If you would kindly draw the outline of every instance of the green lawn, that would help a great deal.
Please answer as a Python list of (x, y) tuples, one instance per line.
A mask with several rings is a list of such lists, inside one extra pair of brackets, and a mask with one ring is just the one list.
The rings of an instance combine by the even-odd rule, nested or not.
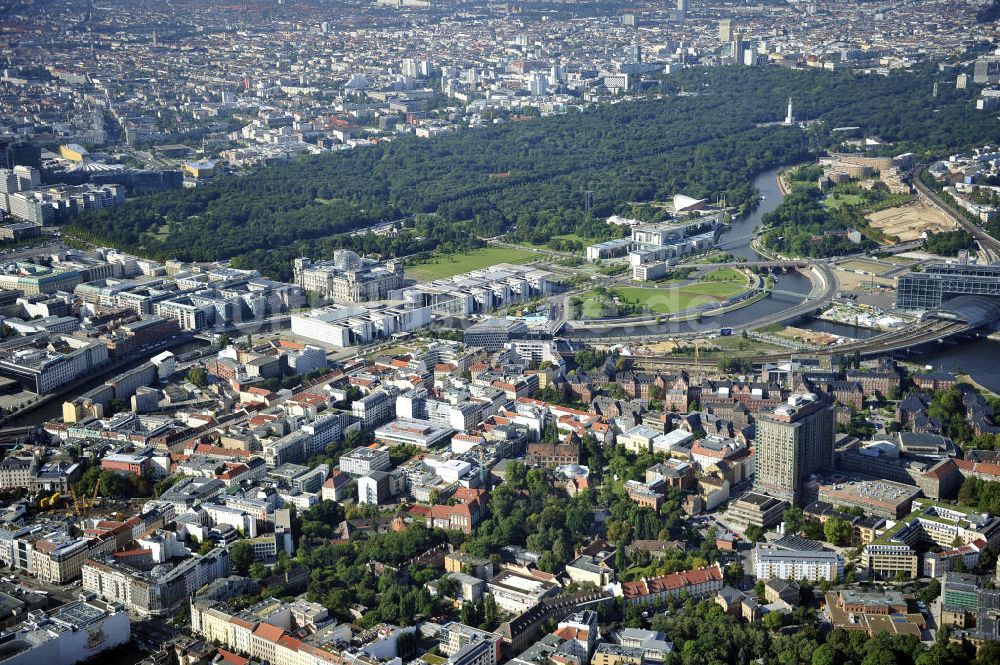
[(863, 204), (864, 200), (862, 196), (854, 194), (834, 194), (829, 196), (828, 196), (823, 200), (823, 204), (828, 208), (838, 208), (845, 205), (852, 206)]
[[(616, 287), (610, 290), (618, 298), (631, 303), (637, 302), (648, 307), (651, 312), (659, 314), (667, 314), (679, 312), (702, 305), (721, 301), (745, 290), (747, 281), (740, 275), (740, 281), (705, 281), (685, 286), (677, 286), (677, 282), (669, 282), (662, 286), (654, 288), (640, 287)], [(594, 317), (600, 316), (602, 298), (596, 292), (590, 292), (581, 296), (583, 303), (583, 312), (585, 316)]]
[(645, 566), (631, 566), (624, 571), (621, 577), (625, 580), (634, 580), (642, 578), (648, 578), (655, 577), (657, 563), (655, 561)]
[(581, 313), (583, 318), (601, 318), (610, 314), (605, 312), (603, 308), (604, 304), (611, 305), (610, 300), (598, 295), (596, 292), (591, 291), (581, 295), (582, 303)]
[(702, 279), (703, 281), (720, 282), (730, 282), (743, 285), (747, 283), (747, 278), (742, 272), (735, 268), (720, 268), (707, 273)]
[(494, 247), (489, 247), (470, 252), (436, 257), (429, 262), (406, 267), (406, 275), (423, 282), (452, 276), (458, 274), (503, 263), (519, 264), (542, 258), (540, 254), (531, 251)]
[(709, 303), (720, 301), (743, 290), (742, 286), (727, 282), (703, 282), (686, 286), (650, 289), (641, 287), (622, 287), (615, 289), (619, 296), (631, 301), (637, 300), (645, 304), (655, 313), (671, 313), (678, 312)]

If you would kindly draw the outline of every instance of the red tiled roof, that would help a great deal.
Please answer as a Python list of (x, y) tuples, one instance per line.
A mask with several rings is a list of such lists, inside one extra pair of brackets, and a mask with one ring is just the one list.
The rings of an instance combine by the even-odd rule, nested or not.
[(285, 633), (285, 631), (279, 627), (264, 623), (260, 623), (253, 632), (257, 636), (266, 641), (270, 642), (277, 643)]
[(248, 665), (251, 660), (220, 648), (217, 651), (223, 660), (232, 665)]
[(1000, 464), (987, 462), (975, 462), (968, 460), (963, 460), (955, 459), (954, 462), (963, 472), (984, 475), (1000, 477)]
[(248, 450), (227, 448), (198, 443), (191, 449), (194, 453), (212, 456), (250, 457), (253, 453)]
[(667, 592), (706, 583), (712, 581), (722, 581), (722, 571), (716, 566), (708, 567), (675, 573), (656, 578), (622, 583), (623, 594), (625, 598), (635, 598), (653, 594)]
[(570, 626), (565, 626), (554, 633), (554, 634), (564, 640), (573, 640), (578, 639), (584, 641), (588, 640), (589, 631), (585, 629), (582, 629)]
[(282, 645), (284, 647), (297, 652), (302, 645), (301, 641), (292, 637), (288, 635), (284, 635), (278, 640), (278, 644)]

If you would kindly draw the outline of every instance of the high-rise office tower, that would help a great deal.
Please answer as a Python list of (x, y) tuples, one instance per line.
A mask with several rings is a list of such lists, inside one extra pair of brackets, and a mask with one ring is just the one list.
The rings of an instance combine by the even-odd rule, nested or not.
[(739, 33), (733, 33), (733, 40), (730, 45), (731, 56), (734, 64), (742, 64), (744, 57), (744, 52), (746, 45), (741, 34)]
[(11, 169), (0, 169), (0, 194), (5, 194), (16, 193), (21, 191), (19, 180), (16, 174)]
[(554, 65), (550, 68), (550, 72), (548, 78), (548, 85), (553, 88), (557, 88), (561, 82), (565, 80), (565, 69), (560, 65)]
[(33, 167), (24, 165), (15, 165), (12, 171), (15, 176), (18, 180), (20, 191), (40, 188), (41, 184), (41, 175), (39, 170)]
[(12, 168), (18, 165), (30, 166), (37, 169), (41, 169), (41, 151), (39, 147), (31, 143), (23, 142), (11, 142), (7, 140), (0, 140), (0, 168)]
[(529, 84), (529, 89), (531, 96), (538, 97), (546, 95), (547, 91), (547, 80), (545, 75), (540, 73), (536, 73), (532, 75)]
[(640, 44), (637, 43), (627, 46), (627, 62), (630, 64), (637, 64), (642, 62), (642, 49)]
[(722, 19), (719, 23), (719, 41), (724, 44), (732, 41), (732, 23), (731, 19)]
[(407, 58), (402, 61), (401, 66), (401, 72), (403, 76), (416, 77), (418, 74), (418, 64), (415, 60)]
[(834, 431), (832, 408), (812, 393), (790, 395), (786, 403), (775, 408), (773, 412), (760, 417), (756, 424), (755, 453), (756, 457), (755, 488), (777, 498), (788, 500), (794, 505), (804, 505), (807, 501), (804, 490), (810, 475), (818, 471), (833, 469)]

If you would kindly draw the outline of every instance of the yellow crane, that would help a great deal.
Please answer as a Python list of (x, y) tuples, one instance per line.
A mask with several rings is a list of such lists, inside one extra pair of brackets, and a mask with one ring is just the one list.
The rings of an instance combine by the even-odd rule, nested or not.
[(82, 512), (78, 495), (73, 487), (70, 487), (70, 491), (73, 501), (73, 514), (79, 516)]
[(74, 513), (78, 516), (82, 515), (83, 512), (89, 509), (97, 506), (97, 499), (100, 487), (100, 482), (98, 481), (94, 487), (93, 495), (88, 498), (86, 496), (81, 500), (74, 488), (70, 488), (71, 495), (73, 499), (74, 509)]

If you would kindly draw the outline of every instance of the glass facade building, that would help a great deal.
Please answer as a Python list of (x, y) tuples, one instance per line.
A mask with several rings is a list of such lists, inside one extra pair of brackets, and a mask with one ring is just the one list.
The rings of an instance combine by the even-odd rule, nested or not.
[(981, 266), (938, 264), (926, 267), (920, 272), (911, 272), (898, 278), (896, 307), (900, 309), (924, 310), (937, 308), (945, 301), (957, 296), (968, 295), (1000, 296), (1000, 266)]

